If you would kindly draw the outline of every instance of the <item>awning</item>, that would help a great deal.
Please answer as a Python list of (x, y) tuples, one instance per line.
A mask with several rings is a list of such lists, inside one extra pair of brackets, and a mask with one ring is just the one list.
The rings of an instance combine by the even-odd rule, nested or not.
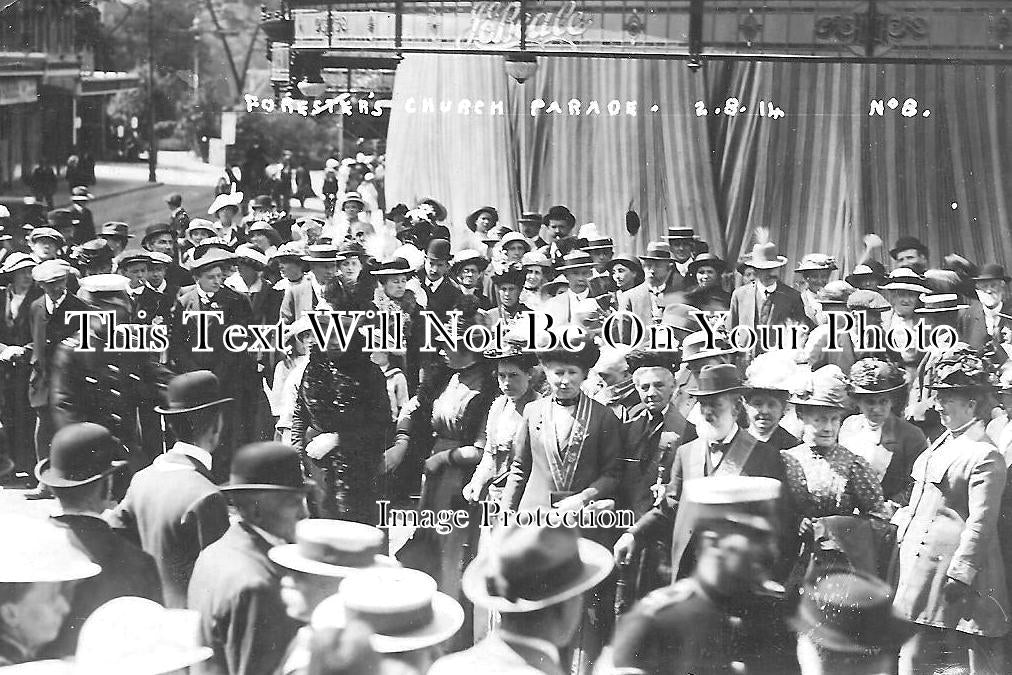
[(133, 73), (113, 71), (87, 71), (81, 73), (78, 89), (78, 96), (97, 96), (113, 94), (117, 92), (135, 90), (139, 88), (140, 84), (139, 76)]

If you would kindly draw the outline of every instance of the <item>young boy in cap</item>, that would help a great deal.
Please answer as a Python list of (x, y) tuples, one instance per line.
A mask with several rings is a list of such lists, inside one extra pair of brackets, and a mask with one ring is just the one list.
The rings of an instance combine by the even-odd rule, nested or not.
[(196, 371), (177, 376), (169, 383), (165, 406), (156, 407), (177, 440), (170, 450), (156, 459), (152, 465), (135, 474), (124, 498), (108, 518), (114, 528), (127, 530), (156, 561), (167, 607), (186, 608), (188, 586), (196, 559), (201, 551), (222, 536), (229, 526), (228, 509), (223, 495), (211, 478), (213, 455), (221, 440), (224, 427), (223, 406), (233, 400), (221, 394), (218, 378), (210, 371)]
[[(142, 241), (143, 248), (149, 251), (158, 252), (169, 256), (170, 260), (166, 269), (164, 277), (170, 285), (177, 288), (189, 285), (192, 281), (191, 275), (176, 262), (178, 258), (177, 239), (181, 241), (188, 229), (181, 231), (178, 236), (170, 224), (158, 223), (147, 227)], [(187, 229), (191, 221), (187, 217)], [(207, 234), (211, 234), (210, 228)]]
[(48, 655), (58, 657), (71, 656), (76, 649), (78, 636), (84, 621), (99, 607), (108, 601), (121, 596), (143, 597), (159, 603), (163, 601), (161, 583), (154, 559), (130, 541), (114, 532), (102, 517), (103, 512), (114, 504), (113, 486), (118, 472), (125, 470), (126, 462), (122, 460), (122, 447), (107, 429), (97, 424), (86, 422), (67, 425), (54, 435), (50, 458), (42, 461), (35, 470), (39, 481), (51, 488), (59, 504), (61, 513), (52, 518), (56, 523), (72, 532), (75, 541), (102, 570), (98, 575), (79, 583), (72, 596), (70, 611), (57, 639), (46, 649)]
[[(29, 315), (32, 337), (31, 373), (29, 384), (29, 400), (36, 414), (35, 448), (38, 462), (48, 457), (50, 441), (55, 430), (50, 397), (51, 392), (53, 359), (59, 344), (79, 329), (79, 323), (68, 319), (68, 312), (89, 310), (89, 305), (68, 291), (68, 281), (72, 268), (63, 260), (47, 260), (34, 267), (32, 271), (33, 278), (42, 288), (44, 295), (36, 299), (30, 306)], [(37, 491), (26, 493), (26, 498), (33, 499), (48, 497), (49, 493), (42, 485)]]
[(128, 283), (127, 290), (131, 307), (129, 323), (153, 325), (155, 318), (159, 316), (160, 296), (147, 285), (147, 277), (150, 255), (146, 250), (136, 249), (128, 249), (116, 257), (116, 268), (118, 273), (127, 279)]

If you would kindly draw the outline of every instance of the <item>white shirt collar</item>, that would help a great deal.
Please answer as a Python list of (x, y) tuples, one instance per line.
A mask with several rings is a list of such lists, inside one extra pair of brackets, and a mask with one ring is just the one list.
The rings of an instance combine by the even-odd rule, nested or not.
[(163, 277), (163, 279), (159, 286), (153, 286), (150, 284), (148, 284), (148, 287), (155, 291), (160, 293), (164, 293), (167, 287), (167, 282)]
[(128, 286), (128, 293), (133, 296), (138, 296), (142, 294), (145, 289), (145, 285), (143, 284), (136, 288)]
[(211, 296), (197, 285), (196, 290), (198, 296), (202, 302), (209, 303), (211, 302)]
[(431, 282), (426, 276), (425, 283), (426, 290), (433, 292), (439, 289), (445, 279), (445, 275), (434, 282)]
[(57, 301), (53, 302), (49, 295), (45, 295), (47, 311), (50, 315), (54, 314), (56, 309), (61, 305), (62, 305), (66, 298), (68, 294), (66, 290), (60, 297)]
[(502, 640), (508, 643), (512, 642), (532, 649), (543, 653), (549, 657), (557, 666), (560, 662), (560, 659), (558, 647), (550, 642), (542, 639), (519, 634), (500, 628), (497, 631)]
[(688, 269), (693, 260), (694, 259), (690, 258), (683, 263), (680, 263), (674, 260), (674, 265), (679, 274), (684, 277), (688, 276)]
[(281, 537), (279, 537), (245, 520), (242, 521), (245, 525), (253, 530), (265, 540), (265, 541), (273, 546), (277, 546), (286, 545), (291, 543)]
[(580, 293), (576, 293), (571, 290), (568, 291), (569, 295), (576, 300), (586, 300), (589, 296), (590, 289), (588, 288)]
[(169, 451), (187, 456), (199, 462), (210, 472), (212, 465), (212, 457), (211, 453), (204, 449), (197, 446), (180, 441), (177, 441)]

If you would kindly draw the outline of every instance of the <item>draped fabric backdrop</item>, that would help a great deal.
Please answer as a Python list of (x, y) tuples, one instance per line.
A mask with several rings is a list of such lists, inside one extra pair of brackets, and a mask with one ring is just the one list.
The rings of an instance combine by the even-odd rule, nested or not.
[[(388, 205), (433, 196), (448, 206), (457, 248), (476, 243), (463, 224), (466, 215), (481, 205), (496, 205), (504, 222), (513, 224), (522, 209), (544, 212), (553, 204), (569, 205), (580, 223), (592, 222), (615, 239), (617, 252), (640, 252), (670, 226), (691, 226), (710, 244), (711, 250), (733, 260), (752, 247), (754, 227), (765, 226), (793, 265), (808, 251), (835, 254), (845, 270), (853, 266), (865, 233), (876, 232), (890, 246), (901, 233), (919, 236), (931, 249), (933, 265), (944, 252), (958, 252), (979, 263), (1012, 261), (1008, 195), (1012, 186), (1012, 77), (1006, 67), (992, 66), (710, 62), (694, 72), (681, 62), (562, 58), (539, 59), (537, 74), (522, 86), (509, 79), (498, 57), (445, 55), (408, 55), (398, 68), (388, 142), (386, 189)], [(630, 207), (640, 215), (644, 227), (634, 238), (625, 233), (624, 216)], [(872, 99), (898, 98), (899, 105), (880, 116), (869, 114)], [(787, 114), (779, 120), (757, 115), (760, 101), (774, 103)], [(736, 115), (714, 114), (733, 95), (746, 110)], [(480, 114), (462, 114), (461, 100), (486, 102)], [(917, 116), (900, 115), (904, 100), (917, 99)], [(607, 103), (619, 100), (622, 113), (609, 116)], [(542, 99), (546, 106), (532, 117), (531, 100)], [(581, 115), (569, 115), (570, 99), (579, 101)], [(602, 114), (586, 114), (589, 102), (597, 100)], [(697, 117), (695, 102), (703, 100), (709, 114)], [(503, 114), (489, 114), (493, 101), (502, 101)], [(626, 101), (636, 101), (636, 116), (627, 114)], [(545, 112), (557, 100), (563, 113)], [(422, 107), (429, 98), (435, 111)]]

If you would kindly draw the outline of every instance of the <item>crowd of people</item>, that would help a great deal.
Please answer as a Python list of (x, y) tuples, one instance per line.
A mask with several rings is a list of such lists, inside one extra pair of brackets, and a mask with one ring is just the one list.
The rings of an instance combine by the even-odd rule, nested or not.
[[(47, 226), (1, 221), (0, 367), (1, 477), (32, 500), (53, 498), (58, 507), (49, 521), (2, 515), (6, 546), (0, 553), (0, 666), (41, 661), (57, 671), (262, 673), (732, 673), (1006, 673), (1012, 540), (1007, 471), (1012, 462), (1012, 318), (1003, 305), (1010, 279), (1001, 266), (946, 254), (933, 268), (928, 248), (905, 235), (884, 256), (882, 239), (869, 234), (859, 264), (847, 274), (825, 253), (812, 252), (792, 267), (763, 230), (744, 257), (724, 261), (690, 227), (672, 227), (636, 255), (562, 205), (505, 223), (494, 206), (479, 207), (464, 220), (470, 238), (453, 237), (445, 207), (433, 198), (383, 211), (359, 192), (342, 192), (333, 215), (296, 217), (268, 193), (247, 197), (233, 186), (215, 195), (205, 217), (190, 217), (179, 195), (169, 195), (165, 218), (132, 235), (129, 223), (93, 223), (85, 187), (74, 192), (75, 208), (49, 211)], [(581, 514), (590, 527), (560, 522), (482, 521), (489, 509), (517, 514)], [(413, 524), (404, 541), (380, 526), (392, 508)], [(500, 330), (502, 341), (479, 348), (465, 338), (479, 328)], [(422, 515), (455, 514), (452, 527), (426, 527)], [(531, 316), (552, 320), (538, 333)]]

